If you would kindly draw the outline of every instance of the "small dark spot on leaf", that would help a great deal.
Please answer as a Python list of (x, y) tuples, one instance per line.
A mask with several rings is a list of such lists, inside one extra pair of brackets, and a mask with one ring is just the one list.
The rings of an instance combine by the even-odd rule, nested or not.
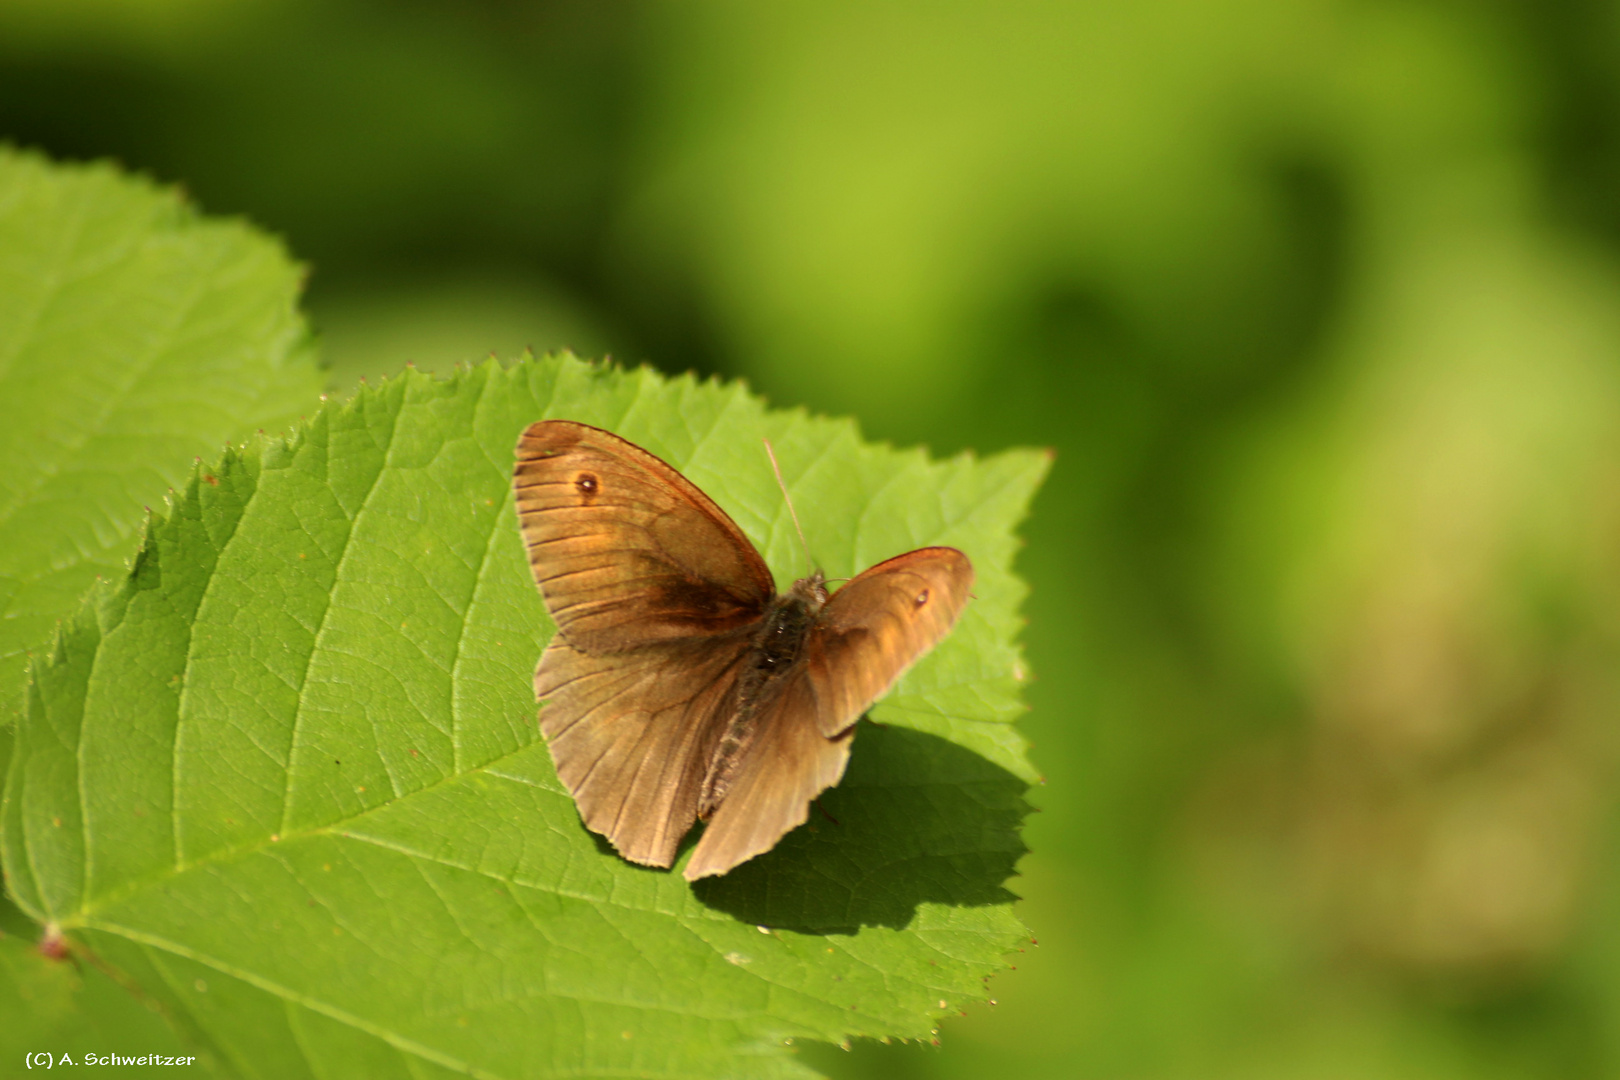
[(205, 482), (212, 486), (218, 486), (218, 478), (212, 474), (205, 474), (203, 478)]

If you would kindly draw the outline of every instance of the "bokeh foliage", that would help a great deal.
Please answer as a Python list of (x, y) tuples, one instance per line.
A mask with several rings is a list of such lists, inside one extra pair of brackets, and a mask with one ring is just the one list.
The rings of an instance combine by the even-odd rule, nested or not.
[(1046, 442), (1059, 456), (1028, 533), (1032, 756), (1045, 775), (1020, 889), (1042, 945), (997, 983), (1001, 1005), (944, 1028), (944, 1052), (863, 1045), (817, 1062), (838, 1075), (1580, 1077), (1620, 1070), (1620, 953), (1613, 835), (1617, 377), (1620, 325), (1620, 12), (1605, 2), (1230, 0), (950, 6), (667, 4), (30, 0), (0, 14), (0, 133), (66, 155), (115, 155), (280, 231), (314, 268), (309, 301), (342, 390), (359, 376), (562, 343), (679, 369), (743, 374), (778, 402), (859, 415), (868, 434), (948, 450)]

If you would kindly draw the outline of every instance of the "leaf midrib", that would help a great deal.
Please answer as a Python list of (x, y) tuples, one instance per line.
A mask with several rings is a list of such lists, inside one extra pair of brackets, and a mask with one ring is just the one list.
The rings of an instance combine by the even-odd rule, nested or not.
[[(385, 1028), (354, 1016), (335, 1006), (323, 1007), (319, 999), (292, 990), (246, 969), (161, 936), (95, 917), (61, 922), (62, 929), (88, 929), (115, 934), (143, 946), (160, 949), (207, 966), (316, 1011), (406, 1049), (417, 1044), (402, 1036), (390, 1037)], [(677, 912), (628, 904), (618, 899), (565, 890), (548, 883), (516, 880), (372, 837), (338, 833), (344, 839), (393, 852), (406, 858), (476, 875), (512, 887), (527, 889), (596, 906), (609, 906), (620, 910), (661, 916), (704, 948), (718, 954), (718, 949), (695, 931), (693, 916), (706, 923), (725, 926), (738, 922), (734, 917), (708, 909), (697, 912)], [(740, 1024), (744, 1018), (708, 1014), (663, 1003), (549, 990), (546, 996), (636, 1008), (717, 1023)], [(830, 1003), (798, 987), (778, 981), (749, 966), (737, 965), (741, 974), (822, 1008)], [(828, 938), (849, 961), (870, 971), (891, 991), (895, 980), (901, 978)], [(901, 981), (929, 992), (955, 995), (959, 988), (907, 978)], [(850, 1019), (881, 1025), (885, 1018), (852, 1009)], [(801, 1031), (805, 1025), (777, 1017), (787, 1030)], [(449, 1065), (447, 1057), (426, 1052), (423, 1056)], [(679, 1076), (687, 1074), (658, 1073), (649, 1076)], [(599, 1075), (595, 1072), (559, 1075)], [(285, 870), (293, 869), (277, 858)]]
[[(112, 923), (85, 923), (84, 927), (118, 935), (147, 950), (159, 950), (194, 962), (246, 983), (285, 1001), (300, 1005), (329, 1018), (371, 1035), (402, 1051), (484, 1080), (507, 1080), (503, 1075), (483, 1070), (414, 1042), (341, 1009), (245, 970), (162, 937)], [(177, 998), (183, 1000), (183, 991), (175, 983), (165, 966), (154, 959), (153, 964)]]
[[(103, 932), (115, 934), (145, 948), (166, 951), (246, 982), (289, 1003), (297, 1004), (380, 1039), (399, 1050), (485, 1080), (510, 1080), (506, 1075), (470, 1065), (335, 1007), (326, 1006), (323, 1002), (156, 936), (108, 924), (93, 927)], [(573, 1077), (594, 1079), (623, 1077), (627, 1080), (712, 1080), (712, 1074), (665, 1071), (639, 1071), (562, 1069), (552, 1068), (546, 1075), (560, 1078)], [(155, 964), (178, 998), (182, 992), (161, 964)], [(674, 1010), (658, 1009), (678, 1015), (686, 1015)]]
[(530, 743), (463, 771), (450, 773), (432, 783), (397, 796), (389, 801), (363, 810), (356, 814), (285, 833), (276, 832), (247, 844), (218, 848), (196, 859), (166, 867), (155, 873), (134, 879), (108, 891), (83, 904), (71, 915), (58, 918), (56, 924), (65, 928), (82, 925), (97, 912), (148, 890), (160, 888), (164, 884), (199, 869), (232, 861), (269, 850), (273, 845), (292, 842), (324, 834), (347, 836), (341, 829), (393, 808), (404, 802), (427, 795), (446, 785), (460, 782), (533, 748), (534, 744)]

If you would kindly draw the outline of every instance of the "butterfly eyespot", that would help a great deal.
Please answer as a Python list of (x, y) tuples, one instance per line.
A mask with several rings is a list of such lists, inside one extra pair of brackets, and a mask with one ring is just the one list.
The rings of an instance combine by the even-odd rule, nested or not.
[(575, 479), (575, 487), (583, 494), (587, 496), (595, 495), (599, 489), (597, 478), (589, 474), (582, 474)]
[(925, 605), (929, 599), (929, 590), (925, 588), (918, 593), (914, 599), (914, 604), (918, 607)]

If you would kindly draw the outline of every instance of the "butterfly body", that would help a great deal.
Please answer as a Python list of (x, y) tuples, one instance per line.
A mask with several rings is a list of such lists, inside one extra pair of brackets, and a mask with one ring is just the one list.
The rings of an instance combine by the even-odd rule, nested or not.
[(755, 722), (762, 709), (768, 707), (784, 676), (790, 673), (802, 654), (807, 636), (828, 597), (820, 570), (810, 577), (796, 581), (789, 591), (773, 600), (761, 624), (739, 678), (736, 708), (719, 743), (705, 778), (698, 814), (700, 820), (707, 821), (725, 798), (733, 773), (755, 734)]
[(684, 872), (688, 880), (723, 872), (767, 850), (807, 816), (810, 799), (842, 777), (856, 720), (910, 664), (947, 633), (967, 599), (973, 571), (965, 555), (949, 547), (924, 548), (881, 562), (830, 594), (819, 570), (777, 595), (769, 569), (728, 515), (668, 464), (610, 432), (567, 421), (540, 421), (519, 439), (513, 488), (536, 582), (558, 629), (535, 671), (541, 724), (558, 771), (588, 827), (604, 835), (631, 861), (668, 868), (694, 819), (709, 822)]

